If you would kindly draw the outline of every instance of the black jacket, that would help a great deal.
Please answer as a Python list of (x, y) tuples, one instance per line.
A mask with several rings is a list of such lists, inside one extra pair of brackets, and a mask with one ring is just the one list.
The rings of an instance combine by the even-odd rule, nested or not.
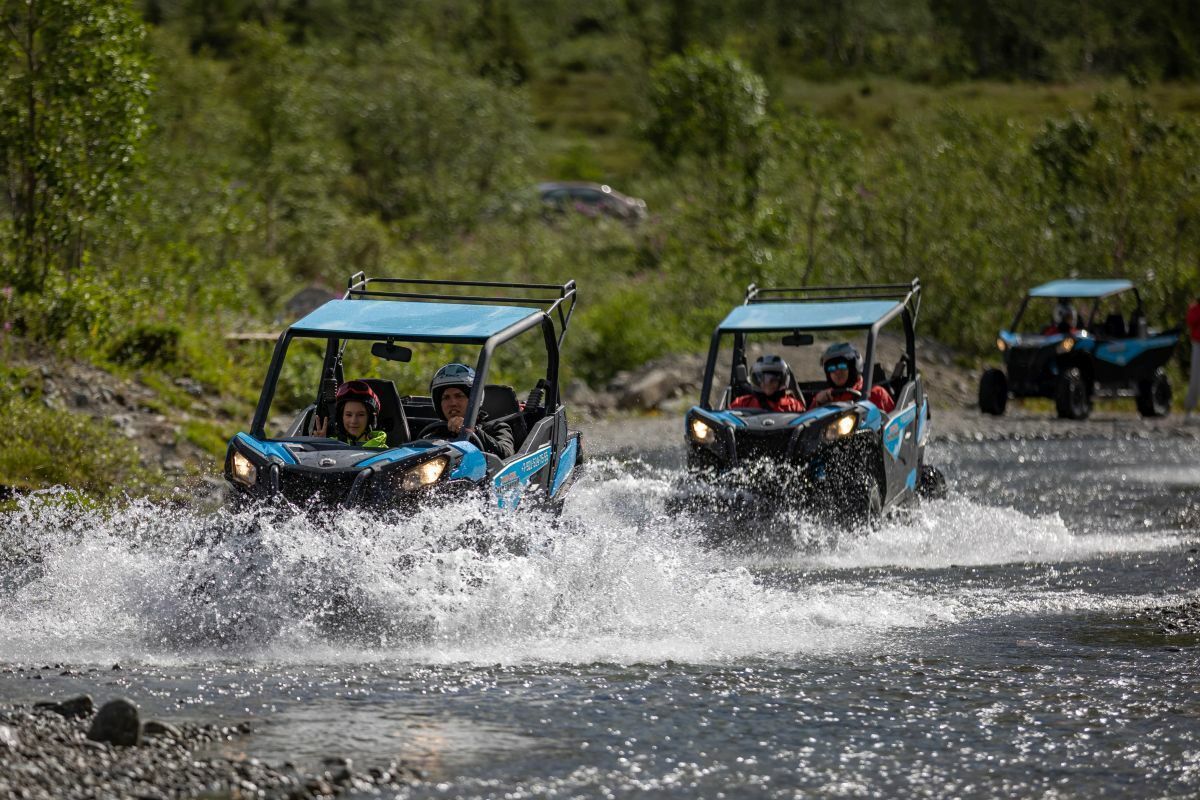
[[(490, 422), (486, 420), (486, 415), (481, 411), (474, 432), (482, 444), (484, 451), (495, 455), (502, 459), (506, 459), (512, 456), (514, 452), (514, 442), (511, 427), (505, 422), (500, 421)], [(440, 427), (433, 432), (428, 438), (455, 439), (456, 435), (451, 433), (444, 422)]]

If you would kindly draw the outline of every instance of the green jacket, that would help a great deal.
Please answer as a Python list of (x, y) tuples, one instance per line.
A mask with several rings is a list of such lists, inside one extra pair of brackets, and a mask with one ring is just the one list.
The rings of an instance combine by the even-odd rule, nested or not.
[(367, 430), (364, 435), (364, 438), (357, 440), (350, 438), (347, 433), (341, 440), (348, 444), (356, 445), (368, 448), (375, 448), (384, 449), (388, 448), (386, 431), (373, 431)]

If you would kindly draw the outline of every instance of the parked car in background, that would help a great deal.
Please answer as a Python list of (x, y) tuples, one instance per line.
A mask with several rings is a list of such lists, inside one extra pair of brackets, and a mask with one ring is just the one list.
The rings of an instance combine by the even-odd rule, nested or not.
[(647, 209), (644, 199), (631, 197), (615, 190), (605, 184), (587, 182), (570, 181), (566, 182), (544, 182), (537, 185), (541, 200), (547, 208), (564, 212), (570, 210), (593, 217), (602, 215), (633, 223), (646, 219)]

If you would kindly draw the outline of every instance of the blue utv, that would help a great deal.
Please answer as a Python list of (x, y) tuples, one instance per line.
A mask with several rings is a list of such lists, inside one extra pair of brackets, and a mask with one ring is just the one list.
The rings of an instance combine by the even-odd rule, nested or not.
[[(427, 500), (486, 491), (501, 508), (516, 508), (525, 498), (557, 508), (581, 465), (580, 433), (570, 430), (559, 390), (559, 353), (576, 300), (576, 285), (368, 278), (360, 272), (351, 277), (344, 297), (329, 301), (287, 328), (278, 339), (249, 432), (237, 433), (228, 445), (224, 474), (239, 498), (280, 498), (302, 506), (355, 506), (412, 508)], [(414, 351), (405, 344), (428, 347), (435, 358), (463, 361), (476, 351), (474, 386), (485, 386), (484, 392), (471, 390), (461, 432), (451, 440), (429, 437), (445, 426), (428, 394), (400, 394), (396, 382), (424, 390), (429, 384), (428, 370), (406, 376), (400, 364), (410, 361)], [(365, 381), (378, 399), (376, 429), (386, 432), (386, 447), (374, 449), (312, 434), (320, 419), (329, 419), (334, 407), (334, 392), (348, 377)], [(518, 364), (539, 363), (544, 350), (544, 370), (521, 402), (512, 386), (486, 383), (495, 358), (510, 351)], [(510, 427), (516, 453), (503, 459), (486, 451), (471, 430), (483, 417)]]
[[(940, 472), (924, 463), (930, 428), (930, 408), (919, 368), (915, 329), (920, 303), (920, 282), (915, 279), (909, 284), (768, 289), (750, 285), (743, 304), (732, 310), (713, 332), (699, 403), (685, 414), (688, 471), (721, 496), (751, 497), (774, 509), (779, 504), (806, 509), (833, 521), (855, 525), (875, 522), (887, 509), (916, 500), (919, 494), (942, 495), (946, 486)], [(861, 370), (863, 386), (847, 400), (813, 407), (813, 399), (827, 384), (822, 381), (798, 382), (789, 372), (790, 392), (804, 400), (805, 412), (783, 412), (743, 407), (735, 399), (751, 392), (747, 366), (748, 348), (786, 352), (779, 349), (812, 346), (817, 335), (827, 339), (866, 338)], [(884, 328), (902, 348), (888, 371), (880, 361), (880, 339)], [(869, 399), (873, 387), (881, 387), (896, 404), (887, 413)], [(804, 361), (817, 362), (817, 355), (810, 352)]]
[[(1002, 416), (1009, 398), (1042, 397), (1054, 399), (1059, 418), (1084, 419), (1090, 414), (1095, 397), (1135, 397), (1138, 410), (1145, 417), (1162, 417), (1170, 412), (1171, 388), (1164, 368), (1178, 344), (1179, 330), (1159, 332), (1148, 326), (1139, 292), (1130, 281), (1122, 279), (1070, 279), (1053, 281), (1030, 289), (1020, 306), (1009, 329), (1000, 331), (996, 344), (1004, 360), (1004, 369), (988, 368), (981, 376), (978, 401), (981, 412)], [(1077, 310), (1076, 301), (1085, 307)]]

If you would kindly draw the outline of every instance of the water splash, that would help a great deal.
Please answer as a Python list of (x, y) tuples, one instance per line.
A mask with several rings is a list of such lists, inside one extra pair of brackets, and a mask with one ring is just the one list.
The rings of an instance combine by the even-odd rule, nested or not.
[(435, 663), (718, 661), (783, 653), (825, 653), (866, 649), (899, 632), (951, 623), (973, 613), (1005, 614), (1003, 597), (967, 592), (947, 595), (900, 580), (864, 579), (861, 568), (1045, 562), (1174, 545), (1169, 535), (1074, 536), (1057, 516), (1033, 517), (960, 499), (941, 501), (857, 538), (831, 536), (828, 528), (796, 515), (770, 520), (803, 546), (784, 555), (753, 556), (705, 546), (711, 521), (667, 511), (677, 476), (638, 464), (600, 462), (574, 487), (562, 518), (496, 512), (479, 503), (458, 503), (395, 519), (357, 510), (321, 517), (253, 511), (210, 514), (144, 501), (84, 511), (50, 495), (24, 499), (0, 517), (0, 650), (7, 660), (88, 662), (241, 659), (325, 663), (383, 658)]

